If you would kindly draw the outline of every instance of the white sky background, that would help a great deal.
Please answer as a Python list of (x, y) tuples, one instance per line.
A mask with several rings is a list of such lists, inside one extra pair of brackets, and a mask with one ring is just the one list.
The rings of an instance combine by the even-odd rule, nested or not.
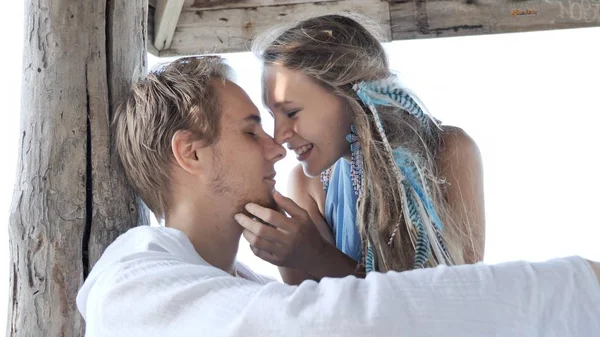
[[(521, 259), (536, 261), (575, 254), (600, 261), (600, 219), (598, 215), (600, 183), (600, 134), (598, 127), (600, 120), (600, 28), (394, 42), (386, 45), (392, 66), (420, 97), (435, 116), (446, 123), (462, 127), (476, 140), (482, 153), (484, 163), (487, 221), (486, 262), (491, 263)], [(0, 168), (0, 236), (0, 334), (4, 333), (8, 303), (9, 263), (7, 229), (15, 175), (18, 145), (23, 36), (23, 4), (16, 1), (7, 3), (0, 14), (0, 28), (6, 32), (1, 56), (2, 70), (0, 97), (2, 108), (0, 132), (4, 165)], [(249, 94), (262, 113), (266, 130), (272, 134), (272, 120), (261, 106), (259, 81), (260, 65), (251, 54), (231, 54), (226, 56), (238, 74), (238, 82)], [(242, 238), (239, 259), (260, 272), (277, 277), (276, 268), (254, 257)], [(294, 154), (290, 154), (277, 165), (277, 188), (285, 194), (287, 173), (295, 164)], [(156, 63), (156, 58), (149, 57), (150, 64)]]

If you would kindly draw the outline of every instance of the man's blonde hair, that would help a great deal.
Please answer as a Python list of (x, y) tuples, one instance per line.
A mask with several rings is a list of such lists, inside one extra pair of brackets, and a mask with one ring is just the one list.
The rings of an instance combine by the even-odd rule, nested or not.
[(114, 144), (128, 180), (133, 189), (142, 199), (159, 220), (163, 218), (168, 208), (168, 195), (172, 160), (171, 139), (178, 130), (189, 130), (209, 145), (213, 145), (219, 139), (221, 107), (215, 88), (211, 84), (212, 79), (230, 80), (233, 73), (231, 69), (222, 58), (215, 56), (181, 58), (173, 62), (157, 66), (148, 75), (133, 86), (124, 101), (117, 109), (113, 118)]

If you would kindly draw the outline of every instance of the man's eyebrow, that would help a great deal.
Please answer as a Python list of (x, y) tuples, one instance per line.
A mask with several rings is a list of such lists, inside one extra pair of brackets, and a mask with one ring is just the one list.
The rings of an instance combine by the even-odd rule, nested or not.
[(244, 122), (253, 122), (258, 124), (262, 124), (262, 121), (260, 116), (255, 114), (251, 114), (244, 118)]

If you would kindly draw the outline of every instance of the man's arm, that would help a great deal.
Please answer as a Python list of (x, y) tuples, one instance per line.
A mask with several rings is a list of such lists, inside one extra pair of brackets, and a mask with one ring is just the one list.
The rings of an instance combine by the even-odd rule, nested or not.
[(319, 283), (308, 281), (296, 287), (274, 282), (264, 285), (233, 277), (213, 267), (187, 263), (161, 251), (137, 255), (105, 269), (87, 290), (87, 300), (82, 311), (86, 319), (88, 336), (375, 336), (433, 336), (441, 333), (445, 336), (537, 336), (543, 331), (545, 336), (595, 336), (600, 329), (600, 288), (592, 270), (585, 260), (578, 258), (560, 259), (542, 263), (519, 262), (488, 266), (482, 264), (418, 270), (400, 273), (370, 273), (364, 281), (353, 277), (338, 279), (324, 279)]

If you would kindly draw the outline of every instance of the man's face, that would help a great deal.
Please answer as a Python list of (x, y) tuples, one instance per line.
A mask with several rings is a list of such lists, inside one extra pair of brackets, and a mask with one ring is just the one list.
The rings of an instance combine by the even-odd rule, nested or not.
[(214, 156), (211, 189), (216, 196), (221, 196), (226, 202), (230, 202), (241, 211), (246, 203), (251, 202), (265, 206), (275, 208), (272, 194), (275, 184), (275, 175), (274, 164), (285, 157), (286, 152), (283, 147), (277, 144), (262, 128), (259, 111), (242, 89), (234, 83), (215, 80), (214, 84), (222, 104), (221, 131), (219, 140), (213, 147)]

